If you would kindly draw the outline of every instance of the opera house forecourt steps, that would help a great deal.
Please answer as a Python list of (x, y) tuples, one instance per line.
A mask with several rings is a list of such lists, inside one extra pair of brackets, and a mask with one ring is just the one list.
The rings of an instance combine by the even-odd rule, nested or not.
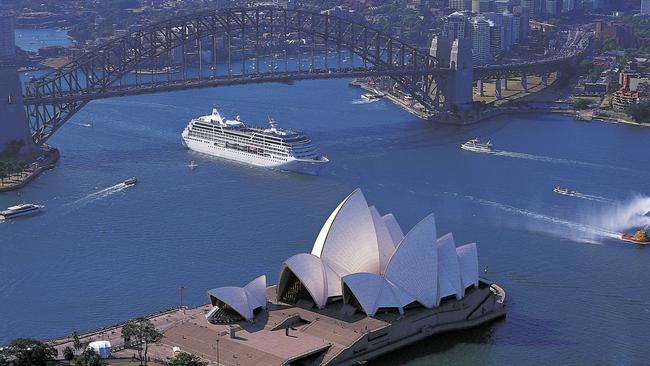
[(474, 327), (506, 316), (505, 292), (497, 285), (479, 277), (477, 247), (475, 242), (456, 247), (452, 233), (437, 237), (434, 215), (427, 216), (405, 234), (392, 214), (381, 215), (375, 207), (369, 206), (361, 190), (357, 189), (345, 198), (327, 219), (318, 235), (310, 253), (297, 254), (284, 261), (280, 268), (277, 285), (267, 287), (265, 275), (260, 276), (243, 287), (222, 287), (208, 291), (210, 304), (201, 308), (198, 314), (165, 330), (163, 339), (151, 352), (160, 357), (176, 347), (222, 365), (357, 365), (438, 333)]

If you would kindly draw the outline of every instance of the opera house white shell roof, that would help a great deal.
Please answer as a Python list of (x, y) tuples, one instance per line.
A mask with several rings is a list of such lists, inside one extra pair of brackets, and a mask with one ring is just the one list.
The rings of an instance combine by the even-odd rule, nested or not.
[[(292, 256), (282, 263), (276, 288), (278, 301), (293, 303), (303, 300), (321, 309), (331, 301), (340, 299), (373, 317), (379, 309), (395, 309), (403, 313), (406, 306), (416, 304), (429, 308), (437, 307), (444, 298), (464, 298), (467, 287), (479, 286), (477, 249), (474, 243), (456, 247), (452, 233), (438, 237), (434, 215), (430, 214), (419, 222), (405, 236), (393, 214), (381, 215), (375, 207), (369, 206), (361, 190), (357, 189), (345, 198), (326, 220), (315, 241), (311, 253), (303, 253)], [(213, 308), (206, 316), (209, 320), (222, 317), (228, 322), (227, 315), (235, 312), (240, 317), (252, 322), (256, 308), (266, 308), (266, 276), (260, 276), (243, 287), (223, 287), (207, 291)]]
[(310, 254), (305, 253), (292, 256), (281, 267), (277, 289), (278, 299), (295, 301), (306, 298), (319, 308), (324, 308), (329, 300), (341, 298), (346, 302), (356, 302), (366, 314), (373, 316), (379, 308), (394, 308), (402, 312), (405, 306), (415, 302), (427, 308), (438, 306), (443, 298), (452, 296), (458, 299), (463, 298), (466, 288), (478, 285), (478, 258), (475, 244), (469, 244), (456, 248), (453, 236), (449, 234), (437, 238), (434, 215), (429, 215), (412, 228), (405, 237), (393, 214), (381, 216), (375, 207), (369, 207), (362, 193), (358, 188), (342, 201), (328, 218), (319, 233)]
[(213, 308), (211, 311), (206, 314), (206, 318), (210, 319), (216, 314), (219, 309), (227, 307), (235, 312), (245, 320), (252, 321), (254, 317), (254, 311), (259, 308), (265, 308), (267, 303), (266, 294), (266, 275), (261, 275), (243, 287), (222, 287), (213, 289), (208, 291), (208, 295)]

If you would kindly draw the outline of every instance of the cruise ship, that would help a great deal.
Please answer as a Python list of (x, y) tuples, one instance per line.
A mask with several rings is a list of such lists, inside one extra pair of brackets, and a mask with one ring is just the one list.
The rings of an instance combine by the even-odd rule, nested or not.
[(268, 128), (249, 127), (238, 119), (230, 120), (222, 117), (218, 109), (214, 108), (211, 114), (193, 119), (184, 130), (182, 134), (183, 143), (188, 148), (195, 151), (219, 157), (264, 167), (313, 175), (317, 175), (325, 164), (329, 162), (327, 158), (318, 154), (317, 150), (309, 138), (302, 134), (294, 131), (279, 128), (274, 120), (270, 120)]

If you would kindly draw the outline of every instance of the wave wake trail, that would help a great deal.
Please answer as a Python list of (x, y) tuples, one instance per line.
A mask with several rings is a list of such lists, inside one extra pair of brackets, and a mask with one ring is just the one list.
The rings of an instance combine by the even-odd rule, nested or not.
[[(576, 230), (591, 237), (595, 236), (608, 238), (619, 239), (622, 233), (610, 229), (587, 224), (584, 224), (563, 219), (542, 214), (508, 205), (471, 196), (464, 196), (469, 200), (485, 206), (493, 207), (502, 211), (520, 216), (566, 228), (576, 231)], [(562, 234), (544, 227), (541, 231), (547, 231), (553, 234)], [(589, 238), (579, 238), (583, 241), (595, 244), (601, 244), (593, 241), (588, 241)], [(568, 239), (575, 240), (575, 236), (562, 235)]]
[(601, 214), (592, 220), (600, 226), (615, 230), (625, 230), (641, 228), (649, 229), (650, 225), (650, 197), (644, 196), (638, 196), (625, 203), (619, 203), (614, 207), (601, 213)]
[(575, 197), (587, 200), (603, 203), (613, 204), (616, 202), (613, 200), (605, 197), (577, 192), (572, 195)]
[(353, 100), (351, 103), (355, 105), (366, 104), (368, 104), (373, 103), (378, 101), (380, 99), (363, 100), (365, 99), (355, 99), (357, 100)]
[(119, 192), (129, 187), (129, 186), (123, 183), (119, 183), (112, 186), (108, 187), (96, 192), (89, 194), (86, 196), (71, 203), (70, 205), (84, 205), (107, 197), (111, 195)]
[(561, 164), (571, 166), (578, 166), (596, 168), (602, 168), (620, 170), (621, 168), (609, 165), (605, 165), (596, 163), (592, 163), (569, 159), (560, 158), (556, 158), (538, 155), (501, 150), (495, 150), (491, 153), (494, 155), (513, 158), (530, 160), (555, 164)]

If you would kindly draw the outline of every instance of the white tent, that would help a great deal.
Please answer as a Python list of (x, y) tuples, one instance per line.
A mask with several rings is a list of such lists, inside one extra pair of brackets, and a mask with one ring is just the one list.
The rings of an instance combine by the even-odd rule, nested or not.
[(107, 358), (110, 357), (111, 353), (111, 343), (108, 341), (95, 341), (88, 344), (88, 348), (91, 348), (98, 354), (103, 358)]

